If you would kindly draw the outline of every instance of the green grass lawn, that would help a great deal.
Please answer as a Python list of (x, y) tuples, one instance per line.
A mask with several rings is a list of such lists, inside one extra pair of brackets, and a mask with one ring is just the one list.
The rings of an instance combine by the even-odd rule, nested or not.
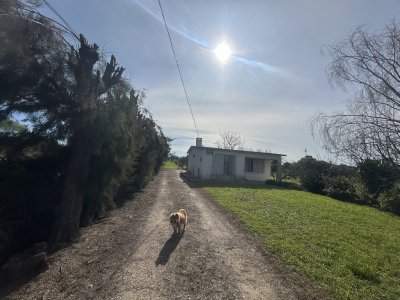
[(212, 195), (220, 205), (236, 213), (248, 228), (258, 234), (264, 242), (266, 249), (278, 255), (288, 265), (298, 271), (306, 274), (322, 286), (330, 288), (339, 299), (400, 299), (400, 217), (369, 207), (342, 202), (326, 197), (305, 192), (272, 187), (218, 187), (208, 186), (203, 188)]
[(172, 170), (177, 170), (181, 168), (174, 162), (170, 160), (165, 160), (161, 168), (163, 169)]

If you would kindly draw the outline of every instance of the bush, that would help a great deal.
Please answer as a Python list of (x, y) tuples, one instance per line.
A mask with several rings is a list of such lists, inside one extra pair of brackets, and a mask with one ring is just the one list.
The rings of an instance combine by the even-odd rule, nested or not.
[(400, 215), (400, 184), (399, 183), (395, 184), (394, 184), (392, 188), (381, 193), (378, 199), (380, 207), (383, 210), (389, 211), (394, 213)]
[(267, 185), (271, 185), (274, 186), (283, 187), (289, 189), (297, 190), (301, 190), (301, 187), (297, 183), (289, 181), (283, 181), (279, 182), (275, 180), (271, 179), (269, 179), (265, 181), (266, 186)]
[(322, 194), (325, 187), (324, 182), (324, 175), (329, 174), (330, 164), (323, 161), (319, 161), (311, 157), (306, 157), (302, 159), (297, 163), (298, 172), (300, 176), (300, 182), (302, 187), (306, 190), (313, 193)]
[(398, 178), (398, 174), (396, 170), (390, 165), (384, 161), (378, 160), (367, 159), (357, 164), (358, 171), (361, 181), (367, 189), (368, 193), (373, 194), (377, 199), (381, 193), (390, 189)]
[(324, 176), (324, 182), (325, 188), (324, 186), (323, 192), (328, 196), (340, 200), (344, 201), (355, 202), (357, 198), (355, 189), (352, 183), (352, 178), (347, 176), (340, 175), (338, 176)]
[(354, 183), (353, 181), (353, 186), (355, 191), (356, 197), (355, 201), (361, 204), (366, 204), (372, 206), (377, 206), (378, 204), (377, 200), (375, 199), (373, 195), (369, 193), (367, 188), (363, 182), (362, 183), (360, 179), (355, 179)]

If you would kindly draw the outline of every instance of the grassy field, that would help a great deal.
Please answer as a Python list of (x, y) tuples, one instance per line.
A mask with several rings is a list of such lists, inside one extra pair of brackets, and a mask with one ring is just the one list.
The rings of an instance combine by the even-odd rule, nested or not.
[(212, 195), (219, 204), (237, 214), (247, 228), (257, 233), (263, 239), (266, 249), (278, 255), (287, 265), (300, 272), (307, 274), (322, 286), (330, 288), (339, 299), (400, 299), (400, 217), (369, 207), (342, 202), (326, 197), (305, 192), (272, 187), (225, 187), (205, 186), (204, 189)]
[(174, 162), (170, 160), (165, 160), (161, 168), (163, 169), (170, 170), (175, 170), (180, 169), (178, 165)]

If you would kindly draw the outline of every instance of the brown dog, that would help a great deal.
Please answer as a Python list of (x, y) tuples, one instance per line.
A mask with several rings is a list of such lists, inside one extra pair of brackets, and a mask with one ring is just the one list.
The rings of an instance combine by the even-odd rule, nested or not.
[(188, 218), (187, 213), (184, 209), (180, 209), (179, 211), (170, 215), (170, 223), (174, 230), (174, 234), (178, 234), (182, 235), (186, 227)]

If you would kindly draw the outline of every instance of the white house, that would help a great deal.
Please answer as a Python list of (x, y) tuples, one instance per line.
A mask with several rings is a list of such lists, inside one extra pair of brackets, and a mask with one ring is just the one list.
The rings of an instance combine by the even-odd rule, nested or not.
[(281, 181), (282, 175), (281, 162), (283, 154), (279, 154), (225, 149), (209, 147), (202, 147), (202, 138), (196, 138), (196, 146), (191, 146), (188, 151), (188, 170), (194, 177), (198, 177), (200, 180), (221, 179), (235, 179), (251, 181), (264, 181), (271, 178), (271, 166), (273, 162), (277, 164), (277, 168), (276, 177), (277, 181)]

